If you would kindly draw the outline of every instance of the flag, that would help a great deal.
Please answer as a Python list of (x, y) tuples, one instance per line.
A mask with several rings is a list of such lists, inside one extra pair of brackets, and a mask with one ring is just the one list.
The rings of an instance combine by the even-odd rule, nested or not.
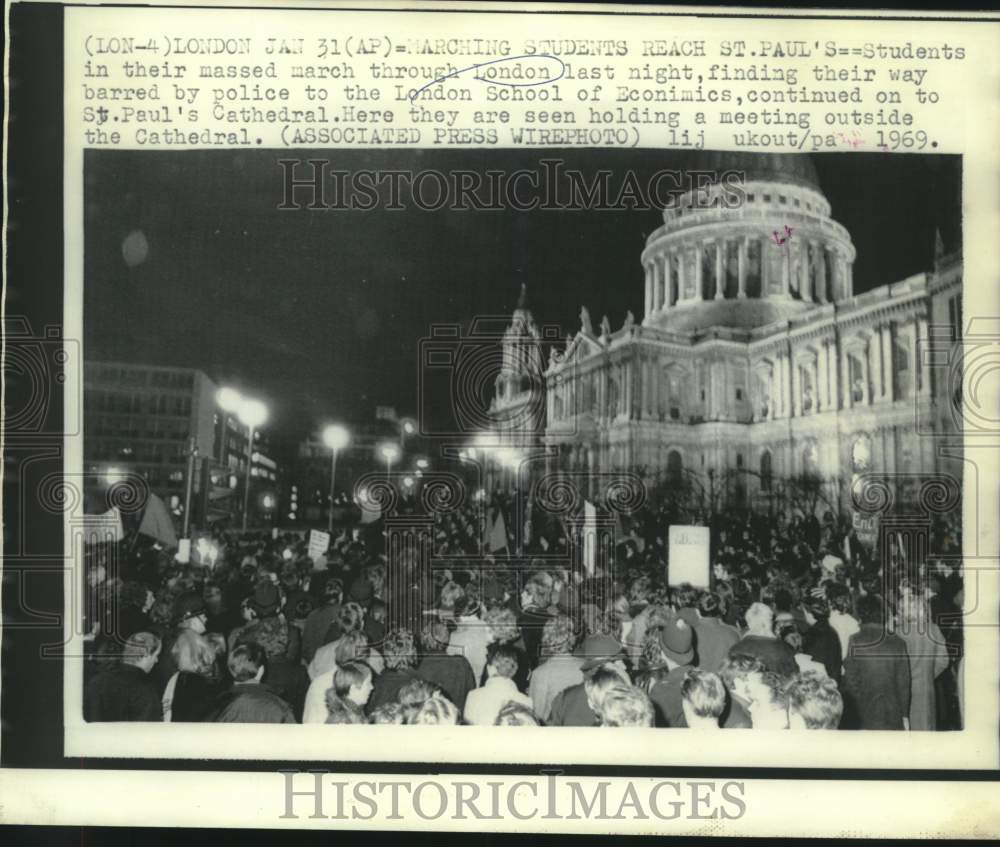
[(176, 548), (178, 544), (177, 536), (167, 508), (163, 501), (156, 495), (150, 492), (138, 532), (153, 538), (168, 548)]
[(502, 510), (499, 509), (491, 530), (488, 542), (488, 552), (495, 553), (507, 549), (508, 545), (506, 526)]

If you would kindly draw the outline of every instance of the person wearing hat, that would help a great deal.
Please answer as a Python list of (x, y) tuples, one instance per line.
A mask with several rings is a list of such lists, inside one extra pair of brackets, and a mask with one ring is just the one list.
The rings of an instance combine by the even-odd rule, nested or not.
[(658, 637), (654, 636), (649, 639), (657, 650), (653, 653), (657, 666), (656, 682), (652, 685), (649, 694), (657, 714), (657, 725), (671, 727), (687, 727), (683, 706), (682, 686), (688, 669), (694, 659), (694, 633), (687, 621), (680, 617), (673, 617), (660, 631)]
[(582, 660), (580, 667), (585, 681), (562, 690), (552, 701), (548, 724), (555, 726), (594, 726), (598, 724), (599, 716), (591, 707), (587, 696), (586, 681), (599, 670), (608, 670), (617, 674), (626, 685), (631, 683), (625, 664), (625, 652), (620, 642), (612, 636), (598, 633), (587, 636), (573, 654)]
[(307, 664), (312, 661), (318, 649), (331, 640), (336, 640), (340, 635), (339, 628), (332, 627), (337, 622), (343, 598), (343, 585), (340, 579), (328, 578), (323, 587), (323, 604), (312, 611), (306, 619), (302, 635), (302, 657)]
[(258, 619), (243, 631), (238, 640), (238, 644), (257, 644), (264, 650), (267, 661), (267, 673), (265, 681), (278, 695), (291, 704), (297, 716), (301, 715), (302, 706), (308, 684), (300, 662), (301, 650), (301, 636), (297, 628), (289, 624), (281, 613), (284, 603), (284, 597), (278, 585), (273, 580), (263, 580), (258, 583), (250, 600), (250, 606)]

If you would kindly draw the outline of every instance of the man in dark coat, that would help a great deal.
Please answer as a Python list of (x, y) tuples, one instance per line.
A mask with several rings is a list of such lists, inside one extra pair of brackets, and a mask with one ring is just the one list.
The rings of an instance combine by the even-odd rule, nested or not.
[(745, 615), (748, 628), (747, 634), (729, 650), (729, 656), (744, 655), (756, 658), (769, 670), (781, 676), (789, 677), (798, 672), (794, 651), (772, 632), (773, 612), (766, 604), (755, 602), (750, 606)]
[[(625, 652), (621, 644), (614, 638), (608, 635), (595, 634), (586, 638), (573, 654), (583, 659), (581, 669), (586, 680), (590, 678), (600, 669), (607, 668), (619, 674), (624, 682), (628, 682), (628, 674), (625, 668)], [(553, 726), (598, 726), (600, 717), (593, 711), (588, 700), (585, 681), (569, 687), (557, 694), (552, 703), (548, 725)]]
[(902, 639), (886, 630), (884, 600), (876, 595), (866, 595), (856, 602), (861, 630), (850, 638), (847, 658), (844, 663), (844, 686), (845, 708), (850, 716), (848, 725), (862, 729), (901, 730), (909, 728), (910, 690), (910, 667), (905, 643)]
[(528, 672), (533, 670), (540, 664), (541, 639), (545, 624), (552, 618), (547, 609), (551, 601), (551, 577), (546, 573), (539, 573), (531, 577), (525, 585), (521, 593), (521, 611), (517, 623), (521, 633), (521, 640), (526, 655)]
[(309, 614), (305, 622), (302, 635), (302, 659), (308, 664), (313, 658), (320, 647), (339, 637), (339, 628), (331, 629), (338, 619), (343, 593), (342, 580), (330, 578), (325, 583), (323, 589), (324, 603)]
[(91, 679), (87, 685), (84, 696), (84, 716), (86, 721), (159, 721), (163, 719), (159, 687), (150, 674), (160, 655), (161, 642), (158, 636), (148, 632), (138, 632), (129, 637), (124, 645), (120, 663)]
[(810, 597), (804, 604), (806, 620), (809, 625), (803, 640), (803, 651), (815, 661), (821, 663), (826, 670), (827, 675), (839, 685), (842, 671), (842, 650), (838, 633), (830, 626), (829, 619), (830, 610), (827, 600), (823, 597)]
[(234, 681), (231, 691), (225, 696), (209, 719), (214, 722), (259, 723), (297, 723), (290, 705), (261, 682), (266, 669), (266, 652), (260, 645), (251, 642), (237, 646), (228, 657), (228, 669)]
[(446, 624), (438, 620), (434, 620), (425, 625), (421, 640), (425, 655), (416, 670), (416, 675), (426, 681), (439, 686), (459, 710), (464, 710), (467, 694), (476, 687), (476, 682), (470, 664), (464, 656), (445, 653), (449, 642), (449, 632)]

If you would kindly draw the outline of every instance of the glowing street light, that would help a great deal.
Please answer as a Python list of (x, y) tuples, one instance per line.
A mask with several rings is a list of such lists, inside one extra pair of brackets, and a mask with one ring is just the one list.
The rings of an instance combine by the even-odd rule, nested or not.
[(385, 461), (387, 469), (387, 477), (391, 472), (391, 465), (399, 457), (401, 452), (399, 446), (390, 442), (386, 442), (379, 446), (378, 451)]
[(429, 463), (427, 459), (422, 458), (417, 460), (415, 464), (417, 468), (421, 470), (425, 470), (429, 467)]
[(325, 445), (331, 449), (331, 462), (328, 530), (331, 534), (333, 530), (333, 503), (335, 491), (334, 487), (337, 453), (349, 443), (350, 433), (343, 425), (331, 424), (324, 429), (322, 435)]
[(402, 432), (407, 436), (411, 436), (415, 434), (417, 430), (416, 421), (406, 418), (401, 421)]
[(110, 486), (123, 481), (124, 479), (124, 475), (120, 468), (112, 466), (107, 468), (105, 475), (105, 482)]

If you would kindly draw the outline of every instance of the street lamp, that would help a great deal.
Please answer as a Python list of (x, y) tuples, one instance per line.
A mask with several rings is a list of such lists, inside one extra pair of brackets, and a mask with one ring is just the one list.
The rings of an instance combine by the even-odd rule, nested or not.
[(387, 469), (387, 478), (391, 472), (391, 465), (400, 455), (400, 448), (394, 443), (389, 442), (381, 444), (378, 451), (385, 461)]
[(325, 445), (331, 449), (330, 500), (328, 530), (332, 535), (333, 527), (333, 503), (335, 491), (334, 487), (337, 453), (349, 443), (350, 436), (348, 430), (341, 425), (331, 424), (324, 429), (322, 435)]
[(418, 429), (414, 420), (405, 417), (401, 422), (401, 427), (402, 431), (405, 436), (411, 436), (415, 434)]
[(250, 480), (253, 459), (253, 444), (255, 431), (265, 422), (268, 416), (268, 410), (265, 404), (258, 400), (250, 398), (244, 398), (237, 390), (227, 387), (223, 387), (217, 392), (216, 399), (219, 406), (228, 413), (234, 414), (248, 429), (247, 464), (243, 506), (242, 531), (246, 533), (249, 504)]

